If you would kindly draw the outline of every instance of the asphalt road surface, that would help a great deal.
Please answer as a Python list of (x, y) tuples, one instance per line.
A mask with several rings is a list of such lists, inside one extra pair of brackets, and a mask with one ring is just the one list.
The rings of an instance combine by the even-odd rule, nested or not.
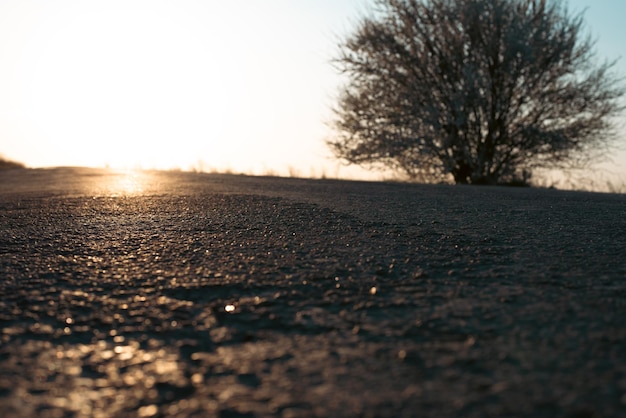
[(184, 173), (139, 173), (65, 168), (48, 170), (7, 170), (0, 173), (0, 416), (5, 417), (452, 417), (626, 417), (626, 195), (598, 194), (535, 189), (415, 185), (270, 178)]

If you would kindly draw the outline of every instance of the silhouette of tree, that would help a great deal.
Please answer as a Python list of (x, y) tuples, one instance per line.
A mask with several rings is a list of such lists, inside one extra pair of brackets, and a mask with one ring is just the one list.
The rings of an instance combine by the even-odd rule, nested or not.
[(453, 180), (457, 183), (489, 184), (522, 182), (527, 184), (533, 169), (579, 167), (607, 153), (615, 136), (613, 119), (623, 108), (619, 101), (625, 90), (613, 70), (614, 62), (595, 65), (594, 42), (585, 34), (582, 15), (572, 16), (560, 2), (545, 0), (377, 0), (370, 13), (360, 20), (355, 31), (343, 40), (335, 63), (348, 80), (341, 92), (333, 121), (338, 136), (328, 142), (337, 157), (348, 163), (399, 170), (418, 180)]

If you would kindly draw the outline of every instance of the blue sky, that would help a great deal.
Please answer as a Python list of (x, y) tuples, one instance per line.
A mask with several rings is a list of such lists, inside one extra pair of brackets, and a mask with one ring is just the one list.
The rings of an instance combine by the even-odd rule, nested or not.
[[(346, 33), (368, 2), (364, 0), (263, 0), (218, 1), (210, 0), (0, 0), (0, 153), (34, 167), (66, 165), (159, 168), (199, 168), (264, 173), (371, 178), (372, 174), (335, 163), (323, 142), (333, 134), (326, 125), (340, 80), (329, 62), (335, 52), (336, 36)], [(601, 57), (623, 57), (618, 66), (621, 73), (626, 75), (626, 29), (622, 21), (626, 14), (626, 0), (568, 0), (573, 11), (587, 10), (585, 16)], [(615, 153), (613, 163), (605, 166), (618, 178), (626, 179), (626, 153)]]
[(598, 39), (598, 50), (607, 55), (614, 58), (621, 56), (623, 57), (620, 63), (621, 69), (626, 69), (626, 46), (624, 42), (626, 38), (626, 27), (624, 23), (624, 18), (626, 15), (626, 1), (618, 0), (569, 0), (567, 3), (572, 11), (584, 11), (585, 20), (594, 37)]

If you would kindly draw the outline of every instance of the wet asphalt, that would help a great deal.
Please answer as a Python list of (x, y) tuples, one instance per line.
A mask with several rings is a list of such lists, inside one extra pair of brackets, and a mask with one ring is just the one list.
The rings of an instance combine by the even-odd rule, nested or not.
[(534, 189), (355, 182), (186, 173), (130, 172), (67, 168), (43, 170), (0, 171), (0, 417), (578, 417), (626, 417), (626, 196)]

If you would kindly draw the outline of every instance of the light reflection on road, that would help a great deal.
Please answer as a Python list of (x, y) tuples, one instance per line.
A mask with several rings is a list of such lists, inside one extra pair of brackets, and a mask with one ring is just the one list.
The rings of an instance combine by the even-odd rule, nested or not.
[[(203, 382), (194, 376), (189, 378), (184, 375), (178, 354), (171, 348), (163, 347), (159, 341), (151, 339), (146, 343), (153, 348), (147, 351), (134, 341), (119, 345), (102, 340), (92, 344), (54, 345), (46, 341), (32, 341), (26, 344), (25, 351), (39, 354), (32, 356), (26, 356), (22, 363), (22, 369), (26, 375), (19, 378), (15, 384), (24, 384), (23, 379), (30, 380), (35, 390), (22, 390), (24, 398), (30, 403), (28, 407), (21, 406), (21, 412), (30, 412), (36, 415), (38, 411), (54, 408), (70, 411), (78, 416), (106, 417), (118, 415), (124, 411), (135, 410), (139, 416), (156, 416), (158, 412), (157, 404), (163, 396), (173, 398), (193, 392), (194, 387)], [(165, 408), (172, 413), (172, 404)], [(41, 371), (47, 371), (47, 375), (41, 375)]]
[(2, 173), (2, 181), (0, 181), (0, 194), (23, 193), (34, 193), (42, 195), (63, 195), (68, 197), (79, 196), (104, 197), (117, 197), (134, 196), (150, 194), (160, 194), (162, 182), (158, 173), (153, 171), (101, 169), (72, 167), (53, 168), (24, 170), (13, 170)]
[(150, 179), (150, 175), (146, 172), (133, 170), (126, 170), (122, 171), (113, 171), (108, 175), (104, 174), (99, 185), (94, 185), (97, 191), (99, 188), (104, 194), (112, 197), (129, 196), (141, 194), (143, 193)]

